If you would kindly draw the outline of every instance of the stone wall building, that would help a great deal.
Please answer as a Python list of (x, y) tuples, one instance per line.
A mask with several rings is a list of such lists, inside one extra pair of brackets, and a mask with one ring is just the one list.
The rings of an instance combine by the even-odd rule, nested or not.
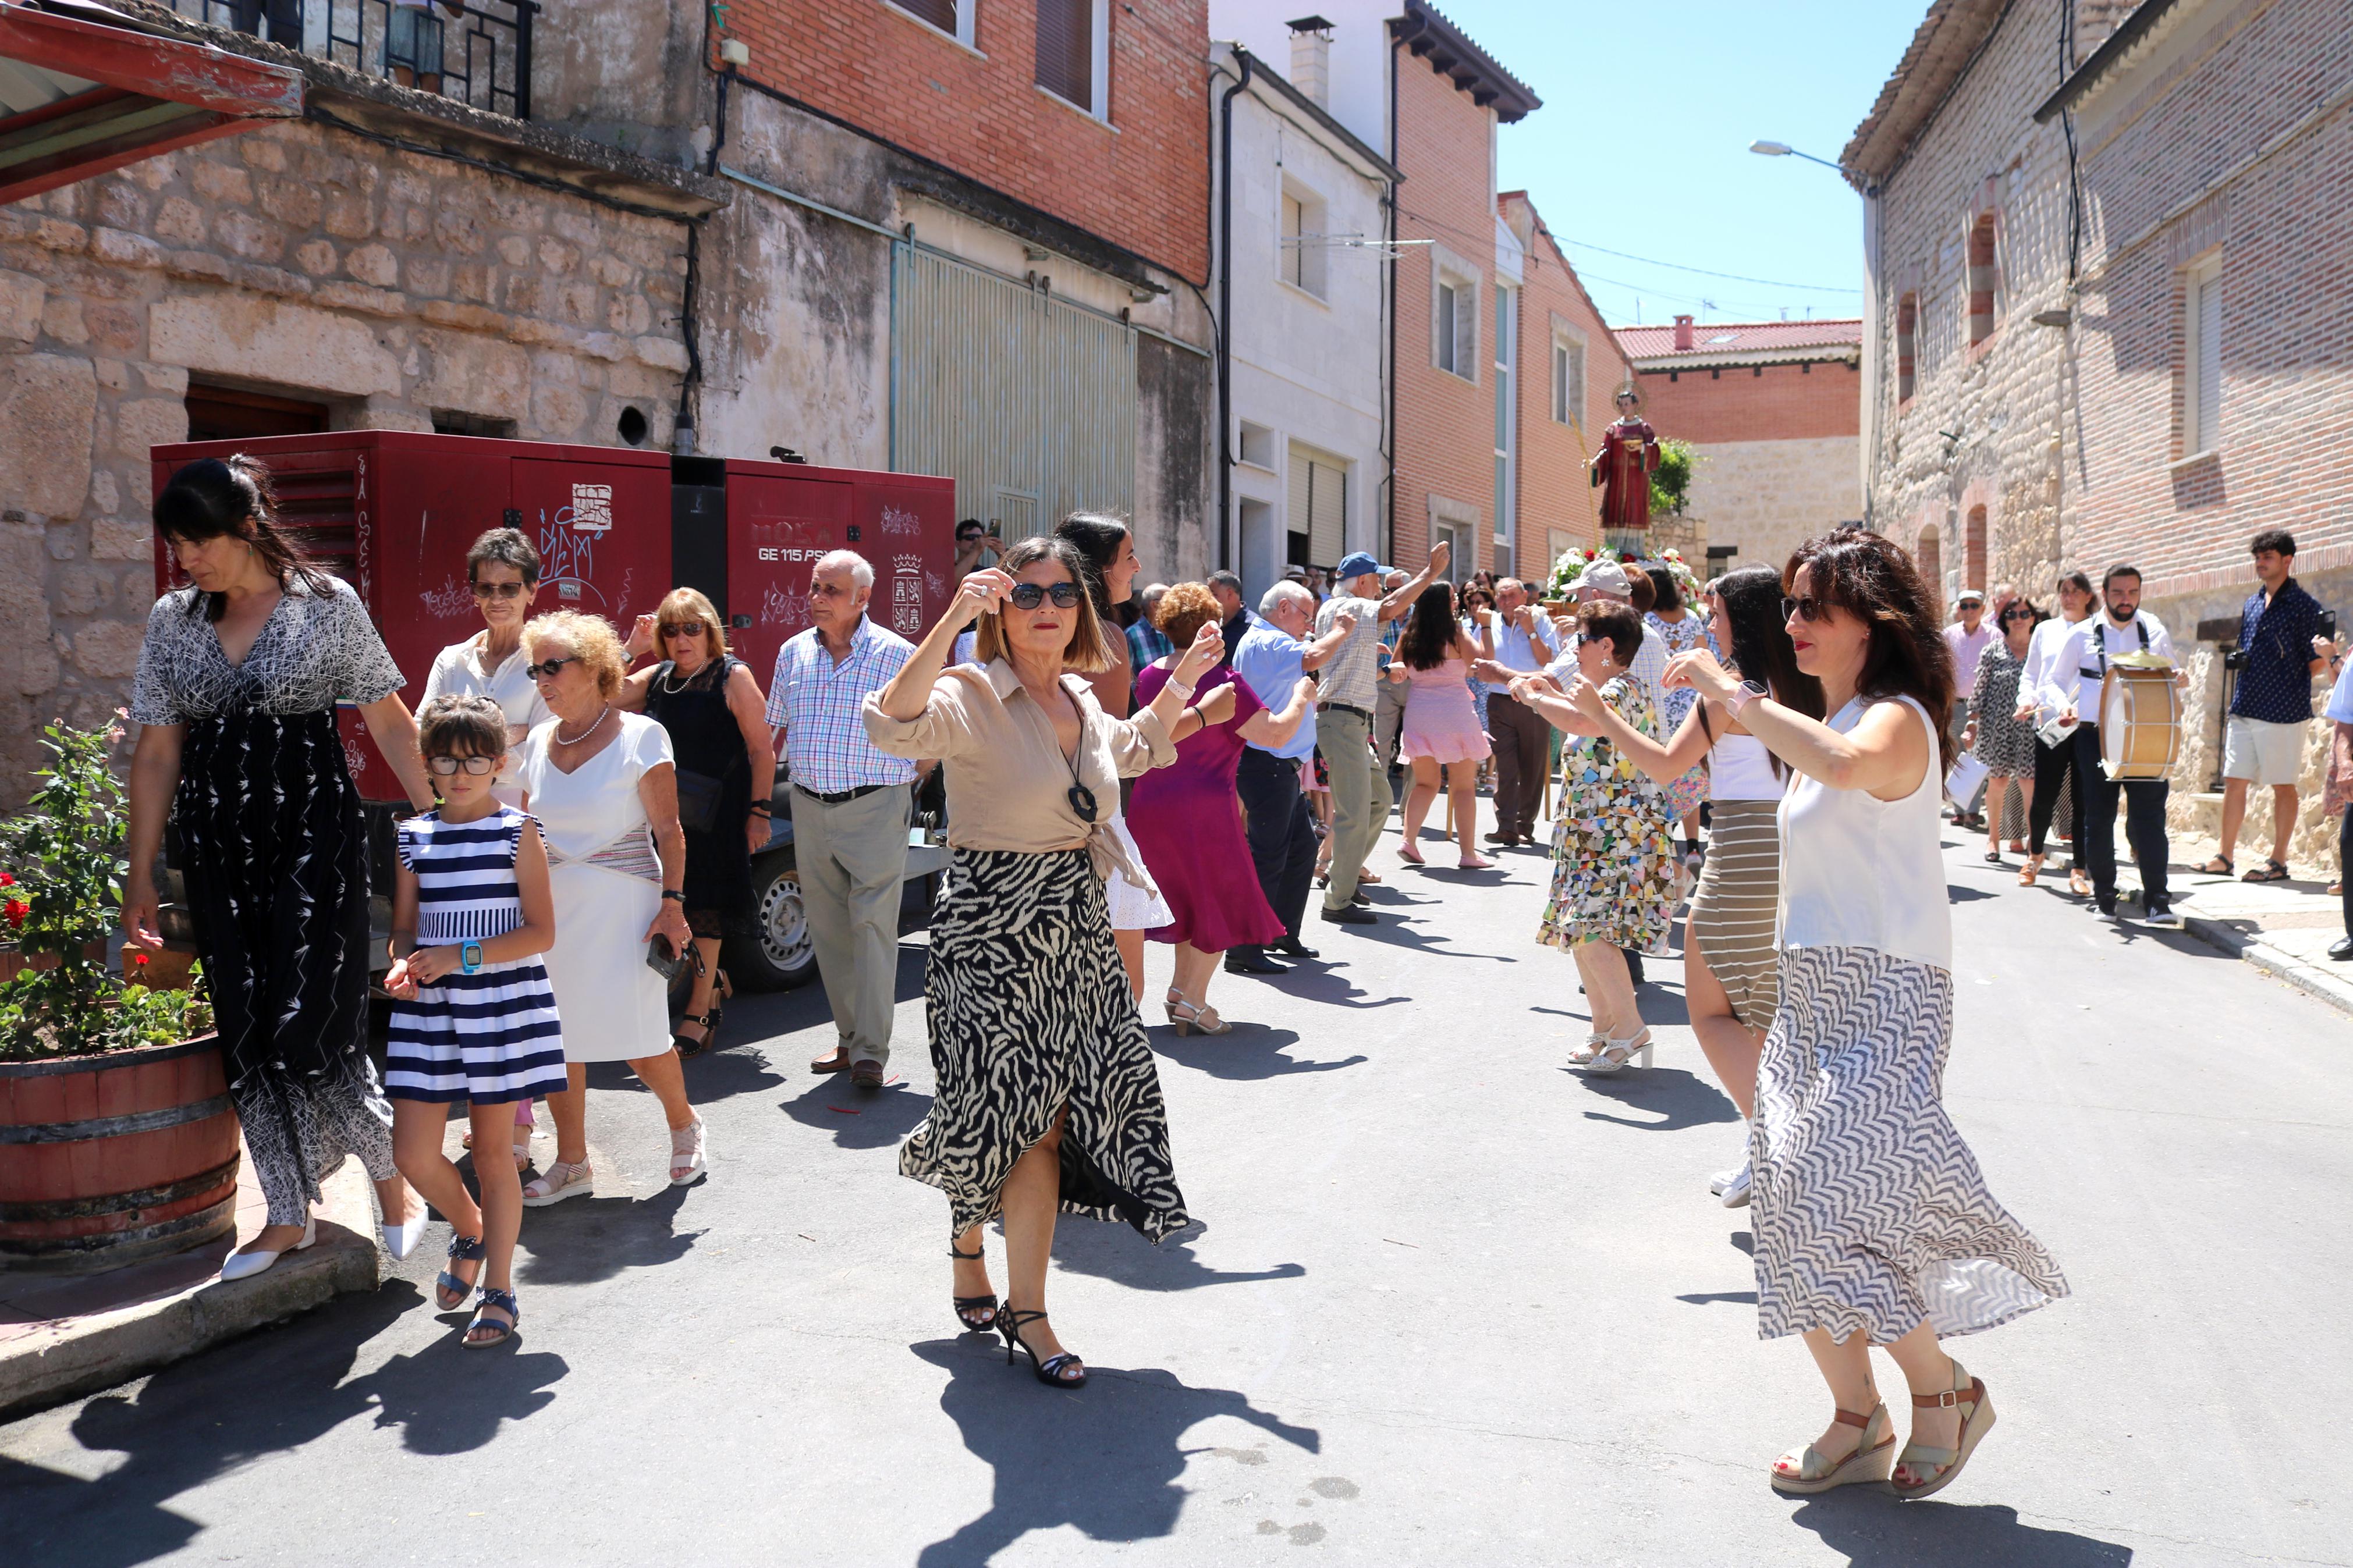
[[(1704, 551), (1710, 573), (1758, 563), (1779, 567), (1799, 542), (1841, 522), (1859, 521), (1863, 516), (1859, 446), (1862, 323), (1860, 320), (1697, 324), (1686, 314), (1668, 325), (1620, 328), (1614, 335), (1632, 363), (1644, 416), (1662, 437), (1692, 442), (1695, 464), (1680, 530), (1671, 522), (1660, 533), (1688, 532)], [(1700, 556), (1685, 550), (1696, 572)]]
[[(2287, 527), (2299, 539), (2298, 577), (2327, 605), (2353, 605), (2353, 432), (2342, 412), (2353, 398), (2353, 316), (2343, 310), (2342, 261), (2353, 246), (2353, 37), (2335, 0), (1937, 0), (1841, 161), (1866, 196), (1873, 290), (1866, 320), (1863, 426), (1871, 517), (1906, 544), (1933, 543), (1974, 583), (2019, 584), (2047, 599), (2055, 570), (2133, 563), (2194, 675), (2173, 799), (2178, 858), (2192, 859), (2216, 821), (2225, 647), (2253, 582), (2247, 542), (2259, 528)], [(2326, 726), (2313, 726), (2298, 853), (2324, 858), (2335, 828), (2316, 811)]]
[[(189, 438), (328, 428), (443, 429), (608, 445), (667, 445), (689, 356), (681, 324), (690, 224), (724, 204), (723, 186), (654, 161), (127, 0), (123, 10), (216, 47), (300, 68), (306, 79), (307, 118), (180, 150), (0, 208), (0, 637), (14, 652), (0, 693), (0, 806), (22, 800), (46, 721), (98, 723), (125, 700), (154, 584), (149, 447)], [(565, 34), (561, 16), (543, 20), (542, 37)]]

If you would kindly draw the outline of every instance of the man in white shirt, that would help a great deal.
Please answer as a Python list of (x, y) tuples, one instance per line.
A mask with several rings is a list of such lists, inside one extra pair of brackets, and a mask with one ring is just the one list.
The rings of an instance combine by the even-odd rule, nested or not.
[[(2069, 634), (2092, 615), (2096, 595), (2087, 575), (2079, 570), (2062, 573), (2054, 588), (2062, 614), (2034, 626), (2018, 688), (2017, 721), (2042, 727), (2059, 715), (2074, 690), (2072, 679), (2062, 694), (2054, 679)], [(2082, 776), (2073, 766), (2073, 735), (2063, 735), (2056, 744), (2048, 743), (2037, 732), (2032, 804), (2029, 815), (2029, 858), (2020, 878), (2022, 885), (2034, 886), (2042, 869), (2048, 833), (2054, 817), (2062, 787), (2067, 791), (2078, 849), (2069, 857), (2069, 891), (2073, 897), (2088, 897), (2091, 891), (2080, 849), (2084, 807)]]
[[(1947, 757), (1957, 756), (1960, 751), (1959, 736), (1967, 727), (1981, 654), (1995, 638), (1996, 629), (1985, 621), (1985, 596), (1978, 589), (1964, 589), (1955, 601), (1959, 621), (1943, 628), (1942, 635), (1952, 653), (1955, 675), (1955, 696), (1945, 745)], [(1955, 824), (1965, 828), (1981, 828), (1984, 825), (1977, 808), (1979, 797), (1956, 805)]]
[[(1546, 719), (1512, 698), (1508, 685), (1485, 681), (1489, 740), (1495, 757), (1494, 801), (1498, 825), (1487, 838), (1497, 845), (1535, 844), (1533, 826), (1545, 782), (1551, 726)], [(1496, 608), (1493, 613), (1493, 662), (1516, 674), (1544, 669), (1562, 651), (1558, 633), (1518, 579), (1504, 577), (1496, 584)]]
[[(2149, 925), (2178, 926), (2180, 921), (2170, 910), (2168, 882), (2169, 843), (2166, 828), (2167, 779), (2115, 781), (2103, 767), (2098, 704), (2109, 663), (2116, 656), (2146, 652), (2170, 660), (2175, 655), (2167, 629), (2156, 616), (2140, 610), (2141, 573), (2130, 564), (2111, 566), (2102, 584), (2103, 611), (2087, 617), (2068, 634), (2052, 673), (2056, 704), (2072, 729), (2084, 809), (2076, 825), (2078, 855), (2091, 874), (2096, 905), (2102, 916), (2114, 917), (2118, 900), (2114, 826), (2120, 790), (2125, 799), (2127, 839), (2140, 868), (2144, 893), (2144, 917)], [(2176, 671), (2177, 682), (2186, 685), (2186, 671)]]

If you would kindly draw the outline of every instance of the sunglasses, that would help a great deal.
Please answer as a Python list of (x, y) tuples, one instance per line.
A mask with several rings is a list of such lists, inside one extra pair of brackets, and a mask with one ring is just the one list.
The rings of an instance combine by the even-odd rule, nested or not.
[(1068, 582), (1060, 582), (1047, 585), (1027, 583), (1018, 583), (1008, 591), (1008, 599), (1016, 608), (1026, 611), (1037, 609), (1050, 595), (1055, 607), (1067, 609), (1076, 606), (1080, 600), (1081, 590), (1078, 585)]
[(565, 665), (581, 662), (579, 656), (566, 656), (551, 658), (542, 662), (527, 665), (524, 670), (527, 678), (536, 680), (542, 679), (554, 679)]
[(1825, 620), (1830, 612), (1830, 606), (1825, 603), (1809, 595), (1798, 597), (1784, 596), (1781, 602), (1785, 621), (1794, 616), (1810, 625)]
[(478, 755), (462, 757), (438, 755), (426, 759), (432, 773), (444, 777), (453, 776), (461, 771), (475, 777), (489, 774), (495, 771), (499, 759)]
[(494, 597), (502, 600), (512, 600), (522, 595), (529, 585), (521, 582), (493, 584), (476, 582), (471, 584), (472, 595), (479, 600), (488, 600)]
[(1592, 632), (1579, 632), (1576, 642), (1580, 646), (1609, 644), (1614, 654), (1614, 645), (1606, 634)]
[(691, 620), (659, 626), (660, 635), (665, 638), (681, 635), (691, 637), (701, 637), (706, 634), (707, 624), (700, 620)]
[(2020, 622), (2031, 622), (2035, 618), (2031, 612), (2016, 611), (2006, 613), (2000, 617), (2000, 622), (2004, 625)]

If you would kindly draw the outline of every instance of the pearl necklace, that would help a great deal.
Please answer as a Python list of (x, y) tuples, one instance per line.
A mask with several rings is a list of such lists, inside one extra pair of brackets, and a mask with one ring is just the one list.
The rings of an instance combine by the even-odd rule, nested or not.
[(562, 734), (559, 727), (553, 737), (556, 744), (574, 745), (585, 741), (599, 727), (610, 710), (610, 704), (606, 704), (600, 710), (596, 720), (585, 731), (575, 737), (566, 738)]

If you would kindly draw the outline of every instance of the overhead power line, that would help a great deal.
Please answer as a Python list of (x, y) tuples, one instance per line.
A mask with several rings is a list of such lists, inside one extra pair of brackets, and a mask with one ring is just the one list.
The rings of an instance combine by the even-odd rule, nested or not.
[(1860, 294), (1863, 291), (1858, 287), (1832, 286), (1795, 283), (1720, 272), (1634, 255), (1582, 241), (1563, 238), (1559, 243), (1617, 258), (1712, 278), (1770, 287), (1827, 292)]

